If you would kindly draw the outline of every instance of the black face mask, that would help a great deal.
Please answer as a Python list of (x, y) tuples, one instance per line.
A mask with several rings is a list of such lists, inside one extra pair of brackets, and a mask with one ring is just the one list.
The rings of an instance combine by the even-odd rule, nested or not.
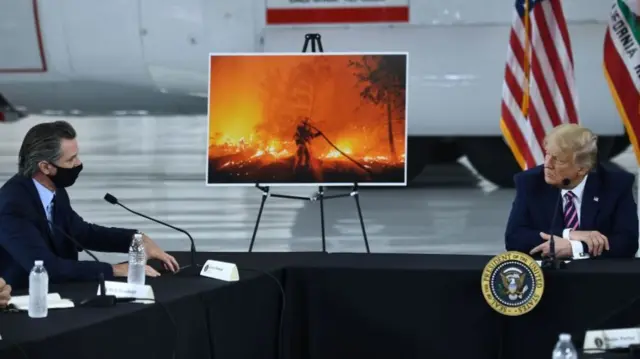
[(49, 176), (49, 177), (57, 188), (64, 188), (72, 186), (74, 184), (83, 168), (82, 164), (71, 168), (66, 168), (53, 165), (57, 169), (56, 176)]

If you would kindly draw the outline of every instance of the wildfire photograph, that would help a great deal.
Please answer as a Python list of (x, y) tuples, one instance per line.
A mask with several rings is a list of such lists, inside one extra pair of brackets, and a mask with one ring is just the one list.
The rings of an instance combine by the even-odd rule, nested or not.
[(317, 53), (275, 54), (210, 54), (209, 88), (207, 185), (344, 185), (383, 186), (406, 185), (407, 112), (406, 108), (408, 55), (404, 53), (365, 54), (353, 53), (346, 54)]

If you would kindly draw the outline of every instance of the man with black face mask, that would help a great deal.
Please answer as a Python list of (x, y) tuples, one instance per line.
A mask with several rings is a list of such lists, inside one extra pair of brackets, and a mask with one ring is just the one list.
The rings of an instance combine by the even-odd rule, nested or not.
[[(29, 273), (36, 260), (42, 260), (52, 283), (72, 281), (95, 281), (102, 272), (106, 280), (127, 276), (128, 264), (124, 263), (114, 265), (92, 261), (78, 261), (79, 249), (64, 234), (71, 236), (89, 250), (126, 253), (136, 230), (131, 229), (109, 228), (85, 222), (71, 207), (66, 188), (72, 186), (83, 169), (83, 165), (78, 156), (78, 145), (75, 131), (69, 123), (62, 121), (37, 124), (27, 132), (19, 152), (19, 172), (5, 183), (0, 190), (0, 276), (15, 289), (27, 287)], [(143, 235), (147, 258), (160, 260), (168, 270), (177, 271), (179, 267), (175, 259), (161, 249), (147, 236)], [(158, 272), (147, 265), (146, 272), (148, 276), (159, 276)]]

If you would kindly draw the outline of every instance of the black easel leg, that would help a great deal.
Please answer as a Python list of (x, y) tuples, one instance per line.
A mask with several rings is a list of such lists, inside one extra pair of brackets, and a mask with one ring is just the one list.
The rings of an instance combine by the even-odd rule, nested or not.
[(324, 190), (323, 186), (320, 186), (319, 189), (320, 211), (321, 228), (322, 242), (322, 252), (326, 252), (326, 245), (325, 228), (324, 207)]
[(356, 192), (353, 197), (354, 197), (356, 204), (359, 218), (363, 235), (364, 240), (367, 254), (368, 253), (370, 253), (370, 249), (367, 236), (363, 218), (360, 204), (359, 199), (359, 194), (360, 193)]
[(321, 35), (316, 33), (310, 33), (305, 35), (305, 41), (303, 45), (302, 52), (305, 53), (308, 51), (308, 45), (311, 44), (311, 52), (315, 53), (316, 52), (324, 52), (321, 40)]
[(313, 34), (306, 34), (305, 37), (305, 39), (302, 50), (303, 53), (306, 53), (308, 48), (309, 43), (313, 36)]
[(261, 217), (268, 194), (269, 196), (268, 189), (267, 190), (263, 192), (262, 197), (261, 203), (259, 211), (253, 233), (249, 249), (249, 252), (252, 252), (258, 229), (260, 222)]

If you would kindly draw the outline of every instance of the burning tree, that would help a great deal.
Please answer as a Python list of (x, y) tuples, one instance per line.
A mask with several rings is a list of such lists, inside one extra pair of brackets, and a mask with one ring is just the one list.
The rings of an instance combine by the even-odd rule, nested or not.
[(364, 100), (377, 105), (386, 107), (387, 119), (388, 139), (390, 154), (394, 160), (397, 160), (397, 155), (395, 150), (393, 130), (393, 123), (394, 115), (398, 113), (402, 114), (405, 106), (406, 80), (406, 62), (404, 55), (386, 55), (384, 56), (366, 55), (359, 61), (349, 61), (349, 66), (357, 70), (354, 74), (360, 84), (365, 85), (360, 93), (360, 97)]
[(288, 84), (290, 91), (289, 96), (289, 100), (292, 106), (294, 121), (297, 121), (299, 116), (306, 116), (312, 118), (315, 103), (322, 87), (330, 78), (331, 68), (328, 62), (324, 56), (310, 58), (308, 62), (301, 63), (291, 72)]
[(278, 126), (283, 122), (279, 119), (282, 117), (282, 110), (284, 103), (283, 94), (287, 92), (283, 85), (285, 76), (282, 73), (279, 68), (271, 68), (266, 71), (265, 76), (260, 85), (262, 97), (262, 115), (263, 121), (256, 126), (256, 132), (260, 134), (265, 133), (274, 133), (279, 134), (283, 131)]
[(256, 127), (257, 132), (264, 132), (284, 138), (288, 138), (302, 116), (313, 117), (313, 111), (316, 100), (321, 88), (330, 78), (331, 68), (328, 62), (322, 55), (318, 57), (312, 57), (307, 61), (300, 63), (285, 75), (277, 69), (267, 73), (261, 85), (263, 92), (263, 114), (264, 121)]

